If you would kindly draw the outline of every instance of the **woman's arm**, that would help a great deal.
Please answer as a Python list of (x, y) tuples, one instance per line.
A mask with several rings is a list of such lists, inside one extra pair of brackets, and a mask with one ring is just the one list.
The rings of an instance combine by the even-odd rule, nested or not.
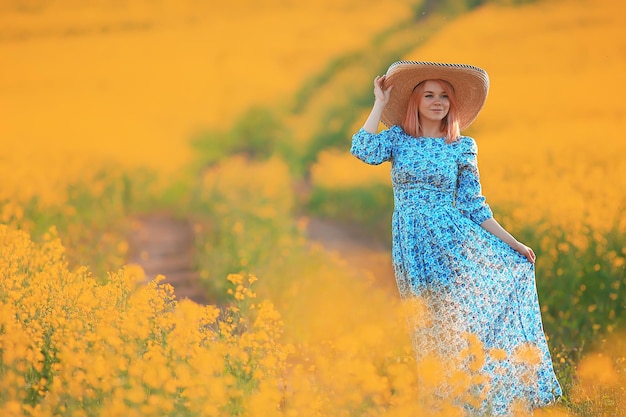
[(481, 227), (494, 235), (507, 244), (512, 248), (527, 258), (530, 262), (535, 263), (536, 257), (532, 249), (518, 241), (507, 231), (493, 218), (490, 218), (481, 223)]
[(382, 86), (386, 76), (377, 76), (374, 81), (374, 89), (375, 101), (369, 116), (363, 126), (364, 130), (375, 135), (378, 131), (378, 128), (382, 115), (384, 109), (389, 100), (391, 89), (392, 91), (393, 85), (384, 90)]
[(374, 88), (375, 102), (369, 116), (361, 129), (352, 136), (351, 154), (366, 163), (373, 165), (377, 165), (390, 160), (392, 156), (392, 147), (393, 133), (391, 129), (387, 129), (378, 133), (379, 124), (382, 116), (383, 111), (388, 102), (392, 87), (388, 87), (385, 91), (382, 87), (385, 77), (379, 77), (377, 76), (374, 81)]

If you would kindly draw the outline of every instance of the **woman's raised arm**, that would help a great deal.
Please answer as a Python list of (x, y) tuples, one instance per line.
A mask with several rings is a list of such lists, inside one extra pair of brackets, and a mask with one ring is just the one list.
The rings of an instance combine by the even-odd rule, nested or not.
[(369, 116), (363, 126), (363, 129), (370, 133), (375, 134), (378, 132), (378, 128), (382, 115), (384, 109), (389, 100), (390, 95), (393, 85), (383, 90), (383, 84), (386, 76), (377, 76), (374, 81), (374, 89), (375, 101)]

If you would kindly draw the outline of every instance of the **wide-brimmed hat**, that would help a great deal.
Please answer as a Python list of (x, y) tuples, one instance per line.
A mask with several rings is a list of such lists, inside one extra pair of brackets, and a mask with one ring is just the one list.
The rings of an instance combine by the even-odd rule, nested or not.
[(474, 66), (463, 64), (444, 63), (413, 61), (397, 61), (390, 66), (386, 73), (383, 89), (393, 85), (389, 100), (382, 114), (382, 121), (386, 126), (401, 125), (405, 117), (410, 97), (415, 87), (422, 81), (433, 79), (439, 79), (447, 81), (452, 85), (456, 99), (460, 130), (464, 130), (476, 119), (486, 100), (489, 87), (489, 79), (487, 73), (482, 69)]

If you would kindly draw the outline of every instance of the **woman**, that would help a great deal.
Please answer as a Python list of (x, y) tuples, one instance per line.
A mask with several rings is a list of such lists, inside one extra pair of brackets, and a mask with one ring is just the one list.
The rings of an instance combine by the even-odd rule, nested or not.
[[(402, 61), (392, 64), (385, 75), (374, 80), (375, 101), (370, 114), (362, 128), (353, 136), (351, 153), (369, 165), (390, 161), (394, 198), (392, 225), (393, 244), (392, 251), (395, 275), (401, 297), (406, 300), (423, 300), (431, 313), (428, 319), (412, 320), (412, 337), (418, 360), (431, 352), (451, 363), (468, 352), (471, 342), (481, 347), (484, 357), (463, 364), (465, 370), (483, 375), (485, 382), (478, 387), (478, 405), (469, 406), (467, 401), (456, 399), (474, 412), (492, 415), (509, 415), (513, 403), (522, 401), (531, 408), (548, 405), (561, 395), (561, 389), (554, 373), (543, 329), (535, 284), (534, 269), (535, 255), (531, 248), (518, 241), (493, 218), (492, 212), (481, 193), (477, 163), (477, 146), (472, 138), (460, 135), (477, 117), (487, 97), (489, 81), (486, 71), (470, 65)], [(451, 387), (438, 389), (440, 395), (451, 394)], [(380, 121), (390, 128), (377, 133)]]

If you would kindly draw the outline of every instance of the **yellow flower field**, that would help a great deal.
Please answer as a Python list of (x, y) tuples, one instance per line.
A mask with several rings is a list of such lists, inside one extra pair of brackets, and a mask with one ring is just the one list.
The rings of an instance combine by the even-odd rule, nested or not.
[[(254, 287), (257, 277), (231, 273), (227, 278), (234, 302), (222, 309), (173, 299), (171, 287), (154, 281), (144, 286), (142, 270), (131, 266), (110, 274), (106, 285), (98, 284), (85, 268), (69, 271), (64, 261), (64, 250), (52, 229), (41, 244), (34, 244), (26, 234), (0, 226), (1, 306), (0, 361), (0, 409), (2, 415), (135, 416), (183, 415), (198, 416), (248, 415), (253, 416), (385, 415), (412, 416), (423, 412), (439, 416), (460, 415), (460, 408), (452, 403), (417, 403), (419, 395), (445, 382), (454, 388), (455, 397), (470, 404), (480, 400), (473, 387), (482, 383), (480, 374), (457, 372), (443, 379), (441, 361), (431, 357), (416, 366), (406, 342), (401, 311), (379, 292), (357, 283), (349, 285), (353, 295), (372, 303), (367, 305), (346, 303), (355, 310), (343, 310), (342, 321), (334, 321), (328, 316), (316, 325), (316, 318), (303, 318), (298, 325), (309, 335), (281, 334), (288, 328), (272, 303), (258, 300)], [(459, 362), (482, 360), (483, 351), (474, 340)], [(595, 370), (605, 377), (608, 388), (622, 381), (608, 363), (609, 370)], [(319, 278), (327, 285), (343, 274), (329, 270)], [(563, 410), (553, 409), (545, 415), (566, 416)], [(519, 357), (532, 365), (532, 354)], [(382, 307), (388, 314), (383, 321), (378, 313)], [(580, 395), (588, 395), (588, 388), (582, 386)], [(309, 312), (323, 312), (315, 305)], [(422, 376), (418, 391), (418, 369)], [(324, 330), (314, 336), (310, 330)]]
[[(507, 361), (505, 351), (486, 351), (468, 334), (468, 349), (452, 362), (460, 367), (444, 370), (441, 358), (430, 357), (416, 364), (405, 325), (406, 306), (364, 270), (306, 241), (306, 192), (297, 189), (305, 181), (293, 166), (303, 165), (313, 187), (325, 197), (389, 185), (388, 166), (369, 168), (347, 154), (349, 136), (343, 148), (316, 146), (316, 132), (342, 124), (330, 112), (351, 98), (357, 80), (370, 95), (374, 70), (354, 56), (374, 64), (370, 48), (413, 46), (403, 58), (474, 63), (488, 70), (492, 83), (488, 104), (469, 133), (477, 138), (485, 193), (504, 224), (538, 245), (538, 279), (555, 366), (567, 394), (560, 405), (535, 412), (535, 416), (620, 416), (626, 406), (626, 350), (624, 328), (626, 167), (624, 142), (619, 137), (626, 121), (621, 75), (626, 68), (626, 35), (621, 27), (622, 3), (615, 0), (543, 0), (524, 5), (486, 4), (448, 22), (443, 14), (415, 25), (416, 1), (398, 0), (387, 2), (346, 0), (303, 3), (283, 0), (224, 2), (175, 1), (45, 0), (0, 4), (0, 145), (0, 415), (5, 416), (392, 416), (462, 416), (463, 406), (482, 402), (480, 363), (486, 356)], [(198, 275), (217, 297), (213, 306), (175, 299), (173, 289), (159, 278), (148, 283), (140, 266), (127, 264), (128, 232), (134, 214), (164, 210), (193, 222)], [(250, 107), (269, 109), (278, 120), (276, 154), (265, 156), (245, 147), (229, 154), (228, 144), (217, 143)], [(292, 111), (294, 94), (321, 72), (330, 79), (299, 111)], [(428, 402), (424, 397), (442, 383), (450, 387), (457, 401)], [(203, 149), (190, 147), (190, 139), (209, 130)], [(512, 358), (533, 365), (533, 351), (527, 350)], [(245, 136), (256, 126), (239, 126), (230, 133)], [(347, 121), (357, 130), (366, 116)], [(521, 403), (514, 416), (529, 416)], [(214, 152), (204, 165), (201, 152)]]
[(63, 1), (42, 0), (35, 2), (8, 2), (0, 11), (0, 109), (3, 121), (0, 125), (0, 144), (29, 145), (45, 154), (51, 148), (118, 161), (133, 166), (142, 165), (170, 172), (189, 162), (188, 138), (202, 128), (229, 126), (237, 115), (251, 106), (279, 101), (319, 70), (326, 61), (348, 50), (363, 48), (371, 36), (394, 22), (405, 19), (412, 2), (405, 0), (358, 2), (359, 7), (353, 7), (354, 0), (311, 2), (301, 6), (298, 2), (267, 1), (257, 2), (199, 2), (191, 0), (136, 1), (124, 2), (111, 0)]

